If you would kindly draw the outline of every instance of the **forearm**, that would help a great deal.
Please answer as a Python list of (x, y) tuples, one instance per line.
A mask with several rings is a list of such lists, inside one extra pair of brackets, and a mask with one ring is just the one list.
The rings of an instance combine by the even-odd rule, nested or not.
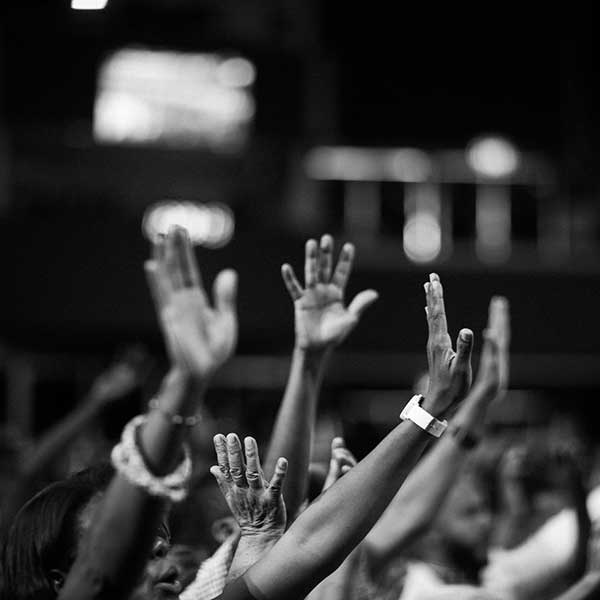
[(96, 402), (94, 398), (89, 397), (83, 400), (81, 405), (66, 417), (42, 435), (31, 455), (26, 461), (22, 470), (22, 475), (24, 486), (34, 480), (56, 459), (59, 454), (99, 416), (102, 408), (99, 402)]
[(244, 574), (248, 569), (262, 558), (275, 544), (281, 538), (281, 534), (258, 534), (254, 535), (242, 534), (238, 543), (228, 575), (227, 582), (233, 581)]
[[(408, 545), (418, 536), (424, 533), (433, 521), (453, 484), (468, 455), (467, 449), (448, 430), (443, 436), (410, 474), (392, 501), (385, 513), (368, 535), (365, 542), (371, 565), (383, 566), (389, 559)], [(477, 437), (481, 435), (489, 399), (482, 396), (478, 390), (474, 390), (464, 402), (452, 421), (451, 428), (458, 428), (464, 433)]]
[(249, 570), (247, 575), (255, 586), (263, 592), (267, 598), (275, 598), (286, 593), (288, 599), (305, 596), (312, 588), (334, 570), (372, 527), (408, 474), (431, 437), (411, 422), (403, 422), (396, 427), (364, 460), (337, 482), (302, 514), (266, 557)]
[[(146, 490), (132, 483), (121, 474), (117, 474), (108, 488), (94, 516), (91, 529), (82, 542), (80, 550), (60, 596), (61, 600), (85, 600), (98, 598), (125, 599), (139, 577), (145, 563), (159, 523), (167, 507), (166, 501), (150, 495)], [(138, 439), (139, 448), (150, 470), (157, 476), (169, 472), (181, 458), (184, 427), (174, 425), (157, 410), (152, 410), (140, 431)], [(190, 414), (194, 405), (194, 387), (191, 381), (179, 373), (171, 372), (165, 379), (158, 398), (162, 408), (174, 414)]]
[(467, 453), (453, 440), (445, 437), (446, 433), (411, 472), (383, 515), (366, 537), (365, 544), (371, 566), (384, 566), (389, 559), (406, 547), (427, 529), (456, 480), (457, 473), (464, 462)]
[(327, 360), (328, 351), (314, 352), (294, 348), (289, 378), (273, 431), (265, 464), (265, 472), (268, 477), (272, 476), (278, 457), (287, 457), (289, 474), (284, 484), (284, 495), (289, 518), (293, 519), (306, 496), (308, 487), (308, 470), (316, 417), (318, 398), (325, 364)]

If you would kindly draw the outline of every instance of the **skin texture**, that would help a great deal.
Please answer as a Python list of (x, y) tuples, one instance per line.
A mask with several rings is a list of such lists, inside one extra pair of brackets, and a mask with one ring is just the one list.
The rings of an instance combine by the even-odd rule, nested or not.
[(287, 518), (285, 505), (282, 495), (282, 488), (288, 468), (287, 459), (279, 458), (271, 481), (266, 480), (261, 465), (256, 441), (251, 436), (244, 439), (245, 461), (240, 441), (236, 434), (231, 433), (226, 437), (221, 434), (215, 435), (214, 442), (218, 462), (218, 466), (213, 466), (211, 470), (240, 529), (241, 535), (228, 576), (228, 580), (234, 580), (240, 576), (280, 539), (285, 530)]

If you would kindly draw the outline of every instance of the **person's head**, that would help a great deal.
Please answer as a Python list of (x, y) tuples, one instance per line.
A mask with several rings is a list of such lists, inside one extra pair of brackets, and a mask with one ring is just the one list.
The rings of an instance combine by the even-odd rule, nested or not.
[[(52, 600), (56, 598), (77, 555), (83, 535), (92, 524), (94, 512), (113, 475), (112, 468), (106, 464), (77, 473), (65, 480), (54, 483), (45, 488), (27, 502), (16, 516), (5, 539), (2, 551), (3, 600)], [(163, 564), (169, 549), (168, 531), (163, 527), (164, 533), (158, 535), (140, 587), (151, 590), (146, 599), (176, 598), (178, 569)]]
[(460, 477), (458, 481), (451, 490), (438, 515), (436, 522), (436, 531), (442, 544), (450, 550), (455, 557), (474, 563), (485, 564), (492, 526), (492, 515), (489, 496), (481, 480), (473, 474), (467, 473)]

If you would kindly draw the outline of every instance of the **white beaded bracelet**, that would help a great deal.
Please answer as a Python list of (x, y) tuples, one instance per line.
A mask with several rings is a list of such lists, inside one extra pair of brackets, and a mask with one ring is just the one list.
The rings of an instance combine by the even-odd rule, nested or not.
[(136, 442), (136, 432), (139, 426), (147, 421), (147, 415), (139, 415), (133, 419), (125, 426), (120, 443), (113, 448), (111, 455), (111, 461), (116, 470), (135, 485), (143, 488), (151, 495), (165, 498), (178, 503), (187, 497), (188, 486), (192, 472), (192, 465), (189, 448), (184, 443), (184, 458), (176, 470), (162, 477), (155, 476), (147, 466)]

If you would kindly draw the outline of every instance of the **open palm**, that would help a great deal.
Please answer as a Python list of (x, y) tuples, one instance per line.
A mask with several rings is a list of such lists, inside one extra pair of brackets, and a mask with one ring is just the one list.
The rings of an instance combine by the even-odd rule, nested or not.
[(344, 244), (335, 270), (332, 274), (333, 240), (328, 234), (321, 238), (320, 248), (315, 240), (310, 240), (306, 243), (305, 262), (305, 288), (302, 288), (289, 264), (283, 264), (282, 269), (283, 279), (295, 305), (296, 346), (303, 349), (317, 349), (340, 344), (357, 324), (362, 313), (379, 297), (374, 290), (366, 290), (359, 293), (346, 308), (344, 304), (344, 292), (352, 267), (354, 256), (354, 248), (352, 244)]
[(161, 324), (171, 363), (186, 371), (202, 377), (212, 373), (232, 355), (237, 338), (237, 320), (235, 310), (235, 301), (237, 278), (234, 271), (226, 270), (219, 273), (213, 285), (214, 307), (210, 304), (203, 286), (189, 237), (183, 228), (175, 228), (163, 239), (156, 240), (154, 247), (154, 258), (144, 264)]

